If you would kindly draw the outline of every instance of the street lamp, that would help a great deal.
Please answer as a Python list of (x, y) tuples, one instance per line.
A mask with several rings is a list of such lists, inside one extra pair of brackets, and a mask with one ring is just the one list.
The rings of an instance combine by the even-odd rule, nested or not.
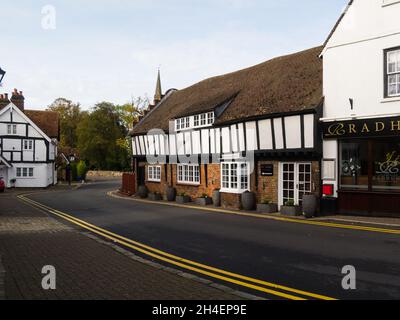
[(6, 71), (4, 71), (4, 70), (0, 68), (0, 86), (1, 84), (1, 83), (6, 73)]

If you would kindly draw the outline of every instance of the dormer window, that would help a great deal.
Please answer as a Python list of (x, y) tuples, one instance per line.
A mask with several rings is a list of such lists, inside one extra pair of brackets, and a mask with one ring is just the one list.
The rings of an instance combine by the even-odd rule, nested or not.
[(385, 95), (388, 97), (393, 97), (400, 96), (400, 48), (395, 50), (386, 50), (386, 66), (385, 83), (386, 81)]
[(194, 118), (194, 127), (196, 127), (200, 126), (200, 115), (195, 115)]
[(208, 115), (208, 124), (211, 125), (214, 123), (214, 112), (209, 112)]
[(206, 121), (206, 114), (201, 114), (201, 124), (199, 125), (204, 126), (207, 124)]
[(215, 118), (214, 112), (206, 112), (208, 113), (204, 113), (188, 117), (180, 118), (175, 120), (175, 127), (176, 131), (180, 131), (190, 129), (200, 128), (210, 126), (214, 124)]

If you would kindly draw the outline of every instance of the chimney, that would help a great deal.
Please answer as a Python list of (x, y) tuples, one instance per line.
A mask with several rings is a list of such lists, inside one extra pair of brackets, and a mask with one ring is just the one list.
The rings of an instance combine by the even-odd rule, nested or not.
[(12, 94), (11, 101), (14, 105), (15, 105), (22, 111), (24, 111), (24, 101), (25, 99), (23, 95), (23, 92), (21, 91), (18, 92), (17, 88), (16, 90), (15, 88)]
[(0, 109), (1, 109), (7, 106), (10, 102), (8, 98), (8, 94), (1, 94), (0, 97)]

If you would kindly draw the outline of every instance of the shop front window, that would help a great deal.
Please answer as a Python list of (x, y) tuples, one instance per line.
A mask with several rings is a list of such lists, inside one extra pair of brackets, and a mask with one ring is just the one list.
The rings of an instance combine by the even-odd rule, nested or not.
[(372, 189), (378, 191), (384, 190), (391, 191), (400, 191), (400, 142), (398, 142), (387, 140), (382, 140), (374, 142), (373, 151), (373, 158), (374, 168), (372, 180)]
[(342, 189), (356, 189), (367, 190), (369, 185), (368, 166), (369, 159), (368, 158), (368, 140), (354, 140), (350, 142), (341, 142), (340, 147), (340, 185)]

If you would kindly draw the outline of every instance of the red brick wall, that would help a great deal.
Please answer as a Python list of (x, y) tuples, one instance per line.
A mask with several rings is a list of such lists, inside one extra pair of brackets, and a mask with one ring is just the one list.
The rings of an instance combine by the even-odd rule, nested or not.
[(146, 185), (150, 192), (158, 192), (164, 195), (165, 193), (165, 188), (171, 184), (171, 168), (172, 170), (172, 186), (176, 188), (177, 194), (184, 193), (191, 197), (193, 199), (200, 197), (204, 194), (206, 194), (211, 197), (214, 190), (220, 188), (220, 166), (217, 164), (211, 164), (207, 165), (207, 185), (205, 176), (206, 174), (205, 165), (200, 165), (200, 185), (188, 185), (177, 182), (177, 165), (175, 164), (173, 165), (167, 165), (167, 176), (165, 173), (165, 167), (166, 166), (162, 165), (161, 179), (160, 183), (148, 181), (148, 171), (147, 169), (148, 165), (146, 165)]
[[(200, 165), (201, 184), (196, 186), (188, 185), (177, 183), (177, 165), (167, 165), (167, 176), (165, 170), (165, 165), (162, 165), (161, 176), (161, 183), (147, 181), (148, 175), (147, 169), (148, 165), (146, 165), (146, 185), (150, 192), (157, 192), (165, 195), (165, 188), (171, 184), (171, 168), (172, 170), (172, 186), (176, 188), (177, 194), (184, 193), (194, 199), (206, 194), (211, 197), (214, 190), (221, 188), (221, 173), (219, 164), (209, 164), (207, 167), (207, 185), (205, 177), (205, 165)], [(258, 161), (257, 169), (251, 174), (250, 181), (251, 191), (256, 193), (257, 202), (259, 203), (264, 200), (268, 200), (278, 204), (279, 194), (279, 161)], [(240, 209), (241, 206), (240, 195), (227, 193), (222, 193), (221, 196), (222, 207), (229, 208)], [(312, 161), (312, 172), (313, 192), (320, 196), (320, 167), (318, 161)], [(261, 177), (261, 164), (273, 164), (274, 168), (274, 175), (270, 177)], [(258, 183), (256, 186), (256, 173), (258, 176)]]

